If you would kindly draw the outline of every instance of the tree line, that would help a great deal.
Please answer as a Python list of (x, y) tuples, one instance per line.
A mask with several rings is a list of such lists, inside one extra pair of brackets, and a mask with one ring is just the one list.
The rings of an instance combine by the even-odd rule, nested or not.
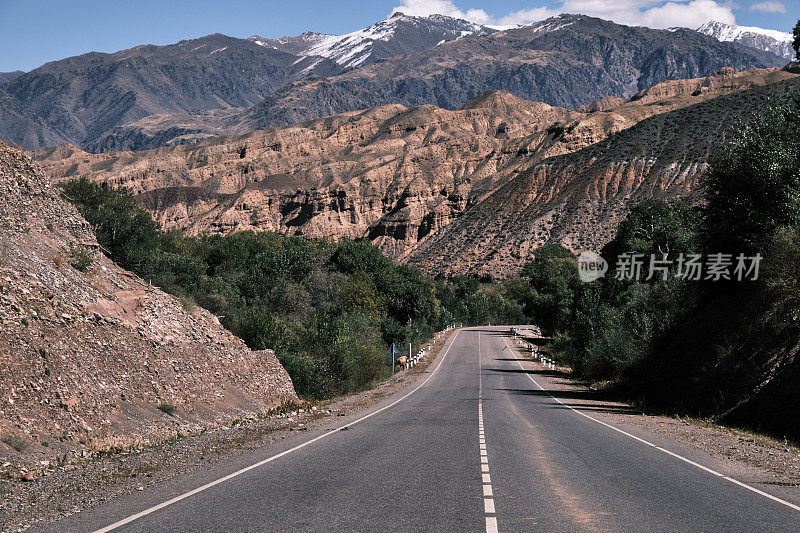
[(525, 320), (521, 305), (514, 299), (514, 286), (491, 286), (463, 276), (448, 281), (431, 279), (412, 266), (395, 263), (367, 241), (308, 240), (274, 233), (245, 231), (226, 235), (191, 237), (179, 231), (164, 231), (138, 203), (131, 191), (94, 183), (84, 178), (63, 184), (63, 196), (73, 203), (93, 227), (100, 245), (114, 262), (181, 299), (186, 307), (200, 306), (220, 317), (222, 324), (256, 350), (272, 348), (293, 379), (297, 393), (310, 398), (325, 398), (366, 388), (390, 372), (388, 348), (394, 342), (403, 352), (410, 343), (414, 349), (448, 324), (518, 323)]
[[(581, 282), (574, 254), (553, 244), (540, 248), (528, 270), (533, 296), (528, 311), (554, 339), (552, 349), (558, 358), (586, 381), (610, 386), (628, 399), (671, 413), (688, 413), (765, 430), (783, 436), (800, 437), (800, 396), (796, 393), (800, 375), (800, 266), (800, 98), (795, 106), (779, 107), (739, 128), (732, 141), (716, 149), (701, 184), (704, 197), (699, 206), (676, 201), (647, 200), (634, 208), (619, 227), (615, 238), (599, 252), (610, 263), (606, 276), (590, 283)], [(736, 256), (761, 257), (759, 268), (745, 279), (705, 276), (688, 280), (677, 275), (680, 264), (673, 264), (666, 278), (660, 274), (649, 279), (618, 279), (618, 258), (637, 254), (641, 257), (662, 257), (666, 252), (674, 259), (694, 255), (722, 257), (735, 262)]]

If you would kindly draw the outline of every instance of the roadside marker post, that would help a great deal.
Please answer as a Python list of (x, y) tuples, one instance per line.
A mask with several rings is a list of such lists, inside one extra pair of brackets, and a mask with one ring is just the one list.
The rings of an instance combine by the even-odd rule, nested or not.
[(394, 380), (395, 366), (395, 360), (394, 356), (399, 352), (394, 342), (392, 345), (389, 349), (389, 353), (391, 366), (392, 370), (391, 375), (391, 379)]

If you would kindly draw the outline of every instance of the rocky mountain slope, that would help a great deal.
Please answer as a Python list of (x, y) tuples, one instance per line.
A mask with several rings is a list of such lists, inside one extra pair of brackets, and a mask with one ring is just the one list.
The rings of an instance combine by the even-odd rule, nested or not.
[[(280, 87), (309, 75), (328, 76), (342, 71), (336, 63), (323, 58), (302, 58), (280, 51), (263, 47), (249, 41), (216, 34), (165, 46), (140, 46), (110, 54), (90, 53), (46, 64), (4, 85), (0, 91), (0, 116), (5, 116), (13, 107), (25, 109), (35, 123), (41, 123), (58, 137), (57, 141), (88, 145), (116, 126), (154, 114), (165, 113), (196, 113), (210, 110), (252, 106)], [(4, 120), (0, 125), (0, 137), (7, 142), (19, 143), (29, 148), (54, 144), (47, 135), (29, 134)]]
[(506, 90), (518, 97), (570, 108), (608, 97), (626, 98), (663, 80), (692, 78), (707, 75), (726, 66), (740, 70), (755, 67), (783, 66), (786, 62), (770, 53), (731, 43), (724, 43), (690, 30), (667, 31), (625, 26), (595, 18), (577, 15), (562, 15), (536, 24), (482, 36), (470, 35), (421, 52), (393, 58), (327, 78), (308, 79), (285, 87), (243, 112), (221, 117), (174, 115), (151, 117), (116, 128), (88, 149), (92, 151), (108, 150), (143, 149), (161, 146), (168, 135), (172, 135), (170, 142), (182, 142), (185, 136), (242, 134), (257, 129), (291, 124), (330, 115), (389, 104), (412, 106), (429, 104), (452, 110), (487, 90)]
[(15, 80), (16, 79), (26, 73), (23, 71), (18, 71), (4, 72), (0, 72), (0, 86)]
[(755, 27), (740, 26), (711, 21), (696, 29), (701, 33), (715, 38), (723, 42), (735, 42), (756, 49), (772, 53), (788, 61), (795, 59), (795, 52), (792, 46), (793, 42), (793, 35), (789, 33)]
[(436, 14), (425, 17), (408, 16), (401, 13), (395, 13), (391, 18), (379, 22), (367, 28), (343, 35), (331, 35), (308, 32), (296, 37), (283, 37), (275, 39), (269, 39), (258, 36), (254, 36), (249, 39), (257, 44), (303, 57), (310, 56), (324, 57), (332, 60), (343, 67), (348, 68), (367, 65), (391, 57), (425, 50), (445, 42), (469, 35), (483, 35), (494, 33), (494, 29), (442, 15)]
[(776, 82), (709, 97), (713, 90), (700, 87), (690, 95), (676, 98), (690, 104), (648, 118), (601, 141), (574, 152), (535, 161), (499, 184), (492, 194), (466, 209), (457, 220), (415, 248), (408, 261), (428, 271), (441, 267), (446, 274), (466, 272), (489, 277), (501, 277), (519, 270), (531, 257), (531, 248), (547, 242), (557, 242), (575, 251), (598, 250), (614, 236), (617, 227), (632, 206), (648, 198), (699, 200), (697, 187), (712, 150), (732, 133), (742, 121), (747, 121), (763, 112), (768, 105), (789, 105), (800, 91), (800, 77), (795, 75)]
[(192, 145), (137, 152), (88, 153), (69, 145), (36, 151), (35, 157), (56, 181), (84, 176), (135, 190), (140, 200), (164, 226), (197, 233), (266, 230), (309, 237), (367, 237), (396, 259), (411, 262), (434, 274), (471, 273), (501, 278), (517, 270), (531, 255), (532, 249), (547, 241), (560, 241), (575, 250), (601, 247), (632, 204), (646, 197), (689, 195), (704, 167), (710, 144), (724, 140), (727, 130), (766, 106), (787, 101), (800, 87), (797, 69), (754, 70), (741, 73), (725, 68), (709, 77), (660, 83), (625, 100), (605, 99), (575, 111), (520, 99), (505, 91), (489, 91), (454, 111), (430, 106), (385, 106), (229, 138), (224, 137)]
[[(0, 138), (32, 148), (68, 142), (92, 152), (150, 148), (172, 144), (184, 144), (219, 135), (231, 135), (389, 104), (412, 106), (428, 104), (452, 110), (487, 90), (506, 90), (519, 97), (571, 109), (606, 97), (626, 98), (660, 81), (705, 76), (725, 66), (741, 69), (780, 66), (786, 62), (773, 54), (734, 43), (725, 43), (690, 30), (667, 31), (625, 26), (581, 15), (564, 15), (520, 28), (486, 34), (488, 30), (446, 17), (413, 18), (400, 15), (339, 40), (309, 35), (273, 45), (215, 35), (167, 46), (143, 46), (111, 54), (88, 54), (44, 65), (0, 88)], [(343, 72), (352, 59), (361, 65)], [(303, 55), (316, 52), (332, 58)], [(466, 32), (471, 34), (453, 40), (446, 40)], [(279, 46), (302, 55), (275, 49)]]
[(291, 380), (272, 352), (253, 352), (221, 326), (216, 318), (200, 308), (188, 312), (177, 299), (114, 265), (100, 251), (91, 229), (71, 204), (64, 201), (23, 152), (0, 144), (0, 385), (0, 460), (29, 465), (40, 460), (68, 459), (87, 450), (104, 450), (195, 431), (240, 417), (252, 416), (296, 398)]

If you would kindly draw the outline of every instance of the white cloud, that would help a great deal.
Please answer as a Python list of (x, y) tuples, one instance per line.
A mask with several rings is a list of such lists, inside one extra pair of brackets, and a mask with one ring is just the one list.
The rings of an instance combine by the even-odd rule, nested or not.
[(782, 2), (770, 0), (767, 1), (755, 3), (750, 6), (750, 10), (755, 11), (759, 11), (767, 13), (785, 13), (787, 12), (785, 7)]
[[(502, 28), (531, 23), (551, 17), (561, 13), (576, 13), (594, 16), (629, 25), (639, 25), (657, 28), (666, 28), (676, 26), (695, 28), (711, 20), (734, 24), (735, 18), (730, 0), (719, 1), (715, 0), (563, 0), (558, 8), (551, 9), (544, 6), (525, 9), (499, 16), (489, 14), (483, 9), (462, 10), (451, 0), (402, 0), (401, 4), (393, 9), (392, 13), (402, 12), (408, 15), (427, 16), (436, 13), (468, 20), (475, 23)], [(774, 0), (769, 0), (761, 3), (774, 7), (783, 5)]]
[(440, 14), (469, 21), (474, 23), (496, 27), (511, 27), (520, 24), (527, 24), (557, 15), (561, 11), (551, 11), (545, 7), (528, 9), (513, 12), (499, 18), (489, 15), (482, 9), (470, 9), (465, 12), (460, 9), (450, 0), (403, 0), (401, 4), (393, 9), (392, 14), (401, 12), (407, 15), (424, 17), (434, 14)]
[(735, 24), (735, 17), (730, 8), (719, 4), (713, 0), (694, 0), (688, 3), (671, 2), (647, 10), (642, 13), (642, 25), (655, 28), (665, 28), (677, 26), (692, 28), (696, 28), (709, 21), (716, 21), (731, 24)]
[(557, 10), (551, 10), (546, 7), (539, 7), (520, 10), (501, 17), (496, 21), (496, 25), (505, 27), (508, 26), (512, 27), (518, 25), (523, 25), (542, 20), (555, 16), (563, 11)]

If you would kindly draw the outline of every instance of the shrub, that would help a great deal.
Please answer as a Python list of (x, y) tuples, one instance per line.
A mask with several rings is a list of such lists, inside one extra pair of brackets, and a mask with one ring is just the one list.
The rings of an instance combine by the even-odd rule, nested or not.
[(72, 267), (81, 272), (87, 272), (94, 261), (94, 251), (90, 248), (81, 244), (69, 243), (68, 255), (70, 259), (69, 262)]
[(173, 416), (176, 412), (177, 410), (175, 406), (171, 404), (166, 402), (161, 402), (157, 407), (157, 409), (170, 416)]

